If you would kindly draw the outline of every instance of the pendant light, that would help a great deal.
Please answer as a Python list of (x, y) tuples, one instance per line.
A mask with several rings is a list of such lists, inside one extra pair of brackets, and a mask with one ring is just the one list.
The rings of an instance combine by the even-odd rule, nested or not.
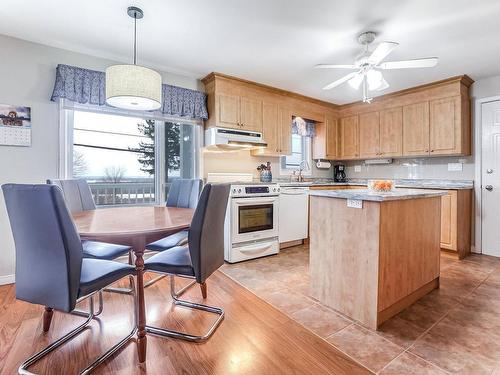
[(130, 110), (155, 110), (161, 108), (162, 82), (160, 74), (155, 71), (148, 68), (137, 65), (137, 20), (142, 19), (144, 15), (142, 10), (136, 7), (130, 6), (127, 10), (128, 15), (134, 19), (134, 50), (133, 65), (127, 64), (110, 66), (106, 70), (106, 103), (114, 107)]

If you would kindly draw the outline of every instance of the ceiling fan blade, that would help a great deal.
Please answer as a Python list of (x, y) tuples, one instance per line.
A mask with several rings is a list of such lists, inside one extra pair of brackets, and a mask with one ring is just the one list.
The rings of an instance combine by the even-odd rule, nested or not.
[(438, 57), (431, 57), (429, 58), (424, 58), (408, 60), (399, 61), (385, 62), (379, 65), (379, 68), (384, 69), (395, 69), (418, 68), (422, 68), (433, 67), (437, 65), (438, 61)]
[(388, 82), (383, 78), (382, 77), (382, 81), (380, 87), (375, 91), (381, 91), (387, 89), (389, 86)]
[(395, 49), (399, 44), (395, 42), (381, 42), (372, 53), (368, 59), (368, 61), (372, 64), (377, 65)]
[(326, 64), (319, 64), (315, 66), (315, 68), (320, 69), (356, 69), (358, 68), (354, 65), (344, 65)]
[(353, 72), (335, 81), (324, 87), (323, 86), (323, 90), (328, 90), (338, 86), (348, 81), (359, 73), (357, 72)]

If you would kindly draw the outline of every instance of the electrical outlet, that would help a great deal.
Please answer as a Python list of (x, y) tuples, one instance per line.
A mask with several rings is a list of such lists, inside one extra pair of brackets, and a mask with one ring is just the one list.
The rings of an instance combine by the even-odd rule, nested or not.
[(354, 171), (357, 172), (361, 172), (361, 165), (355, 165), (354, 167)]
[(462, 171), (463, 169), (463, 164), (461, 163), (448, 163), (448, 171)]
[(362, 209), (362, 200), (351, 199), (347, 199), (347, 207), (354, 208)]

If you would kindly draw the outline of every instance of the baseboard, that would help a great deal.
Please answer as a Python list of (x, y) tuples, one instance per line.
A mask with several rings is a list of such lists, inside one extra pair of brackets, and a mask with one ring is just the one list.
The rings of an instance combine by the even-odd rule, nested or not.
[(15, 275), (14, 274), (10, 275), (0, 276), (0, 285), (12, 284), (15, 283)]

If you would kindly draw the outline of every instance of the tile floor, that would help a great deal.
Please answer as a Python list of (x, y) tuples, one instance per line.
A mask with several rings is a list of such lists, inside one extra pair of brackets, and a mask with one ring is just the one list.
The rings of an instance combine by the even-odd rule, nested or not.
[(236, 264), (225, 264), (222, 268), (223, 272), (339, 349), (375, 373), (390, 374), (500, 374), (500, 259), (481, 255), (472, 255), (461, 261), (442, 255), (440, 289), (435, 290), (382, 325), (378, 331), (368, 329), (314, 300), (309, 294), (308, 247), (304, 245), (282, 250), (279, 255)]

